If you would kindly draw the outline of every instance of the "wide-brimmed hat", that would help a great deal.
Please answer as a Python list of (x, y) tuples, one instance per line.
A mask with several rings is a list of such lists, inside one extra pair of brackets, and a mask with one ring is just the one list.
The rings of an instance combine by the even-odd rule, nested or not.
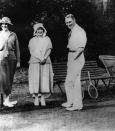
[(4, 18), (0, 19), (0, 24), (7, 23), (5, 24), (13, 25), (10, 19), (11, 18), (6, 17), (2, 17)]
[(34, 37), (36, 35), (36, 31), (40, 28), (43, 28), (44, 32), (44, 34), (45, 36), (47, 32), (45, 28), (42, 23), (36, 23), (36, 25), (35, 23), (33, 27), (34, 31)]

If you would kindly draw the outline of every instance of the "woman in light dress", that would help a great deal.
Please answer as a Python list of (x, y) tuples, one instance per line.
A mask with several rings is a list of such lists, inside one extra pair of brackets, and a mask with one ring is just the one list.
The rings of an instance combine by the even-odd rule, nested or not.
[(41, 103), (42, 106), (45, 106), (46, 104), (44, 94), (48, 93), (48, 94), (52, 92), (53, 84), (53, 73), (52, 66), (50, 58), (51, 48), (52, 50), (52, 44), (50, 39), (46, 34), (47, 32), (42, 23), (36, 23), (33, 27), (34, 31), (33, 36), (34, 34), (34, 37), (30, 39), (28, 47), (30, 52), (31, 58), (30, 56), (29, 65), (29, 89), (30, 93), (34, 96), (34, 105), (37, 106)]
[(12, 101), (12, 103), (9, 99), (10, 94), (11, 94), (13, 79), (16, 68), (16, 66), (19, 67), (20, 65), (20, 56), (19, 45), (17, 37), (17, 35), (13, 32), (9, 30), (9, 27), (13, 25), (11, 22), (10, 18), (6, 17), (3, 17), (0, 21), (2, 31), (1, 29), (0, 34), (0, 93), (3, 94), (4, 98), (4, 100), (3, 105), (5, 106), (12, 107), (18, 102), (16, 101)]

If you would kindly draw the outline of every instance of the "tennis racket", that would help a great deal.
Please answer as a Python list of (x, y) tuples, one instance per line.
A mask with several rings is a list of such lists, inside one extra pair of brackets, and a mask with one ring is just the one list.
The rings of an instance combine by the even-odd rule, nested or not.
[(89, 82), (88, 89), (88, 93), (90, 97), (95, 99), (98, 98), (98, 93), (97, 89), (94, 85), (91, 80), (90, 74), (89, 70), (88, 73)]

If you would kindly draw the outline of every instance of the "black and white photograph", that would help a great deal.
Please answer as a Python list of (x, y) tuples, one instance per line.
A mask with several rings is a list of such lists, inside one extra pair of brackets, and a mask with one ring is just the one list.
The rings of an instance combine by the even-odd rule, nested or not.
[(0, 0), (0, 131), (115, 131), (115, 1), (113, 0)]

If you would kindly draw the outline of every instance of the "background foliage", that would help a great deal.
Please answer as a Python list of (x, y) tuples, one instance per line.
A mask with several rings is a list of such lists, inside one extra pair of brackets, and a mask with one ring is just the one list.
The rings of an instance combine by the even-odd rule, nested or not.
[(73, 13), (76, 17), (77, 23), (85, 29), (87, 33), (88, 40), (85, 52), (86, 59), (97, 59), (99, 54), (110, 54), (115, 55), (115, 50), (114, 52), (115, 44), (114, 45), (115, 37), (114, 35), (115, 33), (114, 29), (115, 25), (114, 19), (115, 17), (115, 4), (114, 0), (111, 0), (111, 2), (109, 6), (104, 14), (102, 9), (98, 10), (97, 9), (95, 5), (91, 3), (86, 0), (0, 0), (0, 15), (1, 17), (6, 16), (10, 17), (15, 26), (14, 26), (13, 30), (17, 33), (19, 40), (20, 44), (21, 54), (22, 66), (27, 65), (27, 63), (29, 59), (28, 44), (29, 40), (32, 36), (32, 24), (36, 21), (43, 22), (45, 26), (52, 41), (53, 47), (52, 53), (51, 58), (52, 56), (52, 61), (61, 61), (66, 60), (67, 56), (66, 46), (67, 44), (67, 35), (69, 31), (66, 27), (64, 22), (64, 18), (65, 14), (69, 13)]

